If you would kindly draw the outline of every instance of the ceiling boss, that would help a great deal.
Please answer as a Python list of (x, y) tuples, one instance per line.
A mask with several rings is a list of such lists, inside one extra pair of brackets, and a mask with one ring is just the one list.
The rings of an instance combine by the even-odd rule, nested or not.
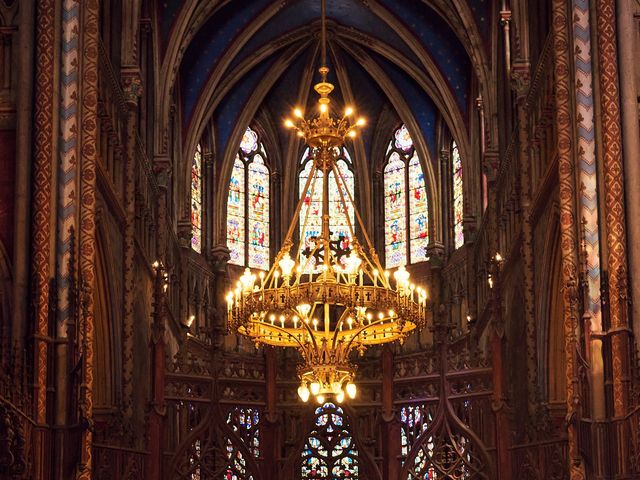
[[(347, 139), (356, 137), (358, 128), (366, 125), (364, 118), (353, 121), (354, 109), (347, 106), (342, 117), (332, 117), (330, 95), (335, 87), (327, 81), (325, 1), (322, 0), (322, 65), (319, 70), (322, 81), (313, 87), (319, 95), (318, 112), (307, 120), (300, 108), (293, 111), (294, 119), (286, 119), (285, 126), (296, 131), (311, 149), (314, 162), (303, 192), (312, 192), (318, 184), (322, 189), (322, 226), (320, 234), (312, 238), (311, 246), (299, 242), (295, 252), (293, 236), (301, 214), (305, 228), (310, 214), (310, 208), (305, 208), (303, 195), (298, 203), (282, 247), (269, 271), (256, 274), (247, 268), (227, 297), (229, 329), (250, 338), (257, 344), (297, 348), (304, 362), (297, 368), (301, 383), (297, 393), (305, 403), (312, 394), (320, 404), (330, 397), (341, 403), (347, 397), (354, 399), (357, 393), (355, 382), (356, 366), (349, 356), (354, 350), (362, 354), (368, 346), (400, 341), (426, 322), (427, 291), (410, 282), (410, 273), (402, 265), (392, 275), (383, 269), (345, 183), (345, 179), (336, 164), (337, 155)], [(336, 182), (342, 211), (352, 208), (364, 243), (358, 243), (354, 226), (346, 214), (350, 241), (335, 237), (330, 230), (329, 193), (331, 179)]]

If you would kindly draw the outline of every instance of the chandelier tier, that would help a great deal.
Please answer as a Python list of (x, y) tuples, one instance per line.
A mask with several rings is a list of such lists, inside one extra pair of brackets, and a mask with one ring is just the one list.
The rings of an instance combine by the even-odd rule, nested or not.
[[(309, 239), (310, 245), (305, 246), (302, 240), (294, 243), (294, 232), (304, 209), (302, 232), (306, 231), (311, 211), (305, 203), (305, 194), (301, 195), (282, 247), (269, 271), (256, 274), (247, 268), (227, 297), (229, 329), (252, 339), (256, 344), (297, 348), (304, 360), (297, 370), (301, 383), (297, 393), (305, 403), (312, 394), (320, 404), (330, 397), (341, 403), (346, 396), (355, 398), (357, 390), (355, 381), (356, 365), (349, 359), (353, 350), (363, 354), (368, 346), (398, 341), (402, 343), (407, 335), (426, 322), (427, 291), (409, 281), (410, 273), (401, 265), (392, 275), (383, 269), (356, 208), (343, 176), (336, 163), (340, 149), (348, 139), (357, 136), (357, 129), (365, 124), (364, 118), (352, 122), (353, 108), (347, 107), (342, 117), (332, 117), (329, 96), (335, 87), (327, 81), (325, 4), (322, 0), (322, 65), (319, 70), (322, 81), (313, 87), (319, 95), (318, 113), (307, 120), (300, 109), (294, 109), (294, 120), (287, 119), (284, 124), (297, 132), (311, 149), (313, 163), (303, 191), (313, 199), (317, 179), (322, 183), (322, 225), (320, 234)], [(349, 234), (336, 236), (330, 230), (329, 185), (332, 177), (336, 183), (341, 212), (348, 212), (352, 209), (365, 244), (360, 244), (349, 215), (345, 214)]]

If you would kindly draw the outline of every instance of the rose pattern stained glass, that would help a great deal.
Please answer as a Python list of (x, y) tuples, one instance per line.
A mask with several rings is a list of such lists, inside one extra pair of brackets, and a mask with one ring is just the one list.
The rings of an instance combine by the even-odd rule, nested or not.
[(249, 127), (243, 136), (234, 165), (230, 182), (227, 209), (227, 246), (230, 251), (230, 263), (235, 265), (246, 266), (268, 271), (270, 259), (270, 174), (265, 150), (256, 132)]
[(464, 245), (464, 205), (463, 176), (462, 162), (457, 144), (453, 141), (451, 156), (452, 162), (453, 182), (452, 180), (453, 190), (453, 210), (454, 232), (454, 246), (457, 249)]
[(202, 249), (202, 200), (203, 196), (202, 175), (202, 149), (200, 144), (198, 144), (192, 160), (191, 179), (191, 224), (192, 228), (191, 247), (194, 251), (201, 253)]
[(403, 124), (395, 133), (394, 138), (395, 136), (395, 147), (405, 152), (410, 152), (413, 148), (413, 142), (407, 127)]
[(329, 402), (316, 409), (315, 427), (309, 435), (302, 452), (301, 467), (301, 480), (331, 479), (350, 479), (357, 480), (359, 476), (359, 460), (357, 448), (349, 430), (349, 425), (342, 409), (334, 404)]
[(387, 161), (384, 171), (385, 246), (385, 259), (387, 268), (393, 268), (410, 263), (416, 263), (428, 260), (426, 248), (429, 242), (429, 224), (428, 199), (424, 174), (420, 160), (406, 126), (402, 125), (395, 133), (387, 148)]

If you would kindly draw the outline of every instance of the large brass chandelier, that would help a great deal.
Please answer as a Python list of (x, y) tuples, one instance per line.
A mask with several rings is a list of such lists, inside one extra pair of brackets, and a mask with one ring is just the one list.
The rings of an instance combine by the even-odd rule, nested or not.
[[(332, 117), (329, 96), (335, 87), (327, 81), (326, 49), (325, 1), (322, 0), (322, 51), (321, 82), (313, 87), (319, 95), (317, 114), (306, 120), (301, 109), (294, 109), (294, 120), (286, 119), (285, 124), (303, 138), (311, 150), (313, 163), (303, 192), (313, 191), (319, 179), (322, 187), (322, 225), (320, 234), (312, 239), (312, 247), (303, 248), (303, 242), (293, 240), (303, 206), (304, 194), (300, 199), (281, 249), (269, 271), (256, 274), (247, 268), (227, 297), (229, 329), (252, 339), (256, 344), (297, 348), (304, 361), (297, 369), (301, 383), (297, 393), (305, 403), (312, 394), (320, 404), (330, 397), (341, 403), (346, 397), (355, 398), (357, 390), (355, 383), (356, 366), (349, 357), (354, 350), (362, 354), (368, 346), (404, 340), (407, 335), (426, 322), (427, 291), (410, 282), (410, 273), (402, 265), (393, 274), (383, 269), (348, 189), (344, 188), (345, 180), (335, 161), (345, 140), (357, 136), (357, 129), (365, 124), (364, 118), (353, 121), (353, 108), (347, 107), (341, 118)], [(354, 226), (346, 214), (350, 243), (346, 249), (330, 230), (329, 181), (335, 179), (342, 211), (347, 212), (349, 204), (353, 209), (364, 244), (359, 244)], [(307, 207), (303, 221), (303, 232), (311, 214)]]

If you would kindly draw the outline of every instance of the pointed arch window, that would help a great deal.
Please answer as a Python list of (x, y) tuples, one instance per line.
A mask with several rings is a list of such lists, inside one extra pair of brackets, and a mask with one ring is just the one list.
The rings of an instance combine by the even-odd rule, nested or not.
[(341, 408), (332, 403), (326, 403), (315, 410), (315, 417), (314, 428), (308, 437), (302, 452), (301, 480), (336, 479), (341, 478), (359, 480), (359, 460), (358, 451), (349, 429), (348, 421)]
[(191, 175), (191, 225), (192, 229), (191, 248), (200, 254), (202, 250), (202, 201), (203, 197), (202, 164), (203, 157), (201, 144), (198, 143), (192, 160)]
[(401, 125), (395, 132), (387, 148), (384, 172), (385, 234), (385, 259), (387, 268), (392, 268), (409, 263), (415, 263), (427, 260), (428, 232), (428, 203), (424, 173), (412, 139), (405, 125)]
[(463, 175), (462, 162), (458, 147), (455, 141), (452, 144), (451, 156), (452, 162), (453, 205), (453, 212), (454, 246), (456, 250), (464, 245), (464, 203), (463, 180)]
[[(351, 241), (351, 231), (349, 224), (353, 227), (355, 219), (353, 205), (350, 199), (354, 199), (355, 186), (352, 160), (346, 148), (342, 147), (337, 153), (336, 165), (339, 173), (338, 179), (333, 172), (329, 172), (329, 207), (331, 240), (336, 242), (337, 248), (345, 250), (349, 248)], [(305, 197), (300, 214), (299, 227), (301, 246), (300, 260), (304, 266), (308, 257), (302, 252), (313, 252), (315, 245), (315, 239), (321, 234), (322, 224), (322, 172), (318, 170), (306, 193), (304, 190), (312, 168), (313, 160), (311, 150), (307, 147), (304, 152), (301, 161), (301, 171), (299, 175), (299, 195)], [(306, 272), (317, 273), (316, 260), (312, 255), (307, 264)], [(342, 257), (343, 262), (347, 257)]]
[(270, 258), (269, 251), (270, 240), (269, 235), (270, 209), (270, 176), (265, 149), (256, 132), (248, 127), (241, 141), (240, 147), (235, 159), (229, 186), (227, 209), (227, 245), (230, 251), (230, 263), (235, 265), (246, 266), (268, 271)]

